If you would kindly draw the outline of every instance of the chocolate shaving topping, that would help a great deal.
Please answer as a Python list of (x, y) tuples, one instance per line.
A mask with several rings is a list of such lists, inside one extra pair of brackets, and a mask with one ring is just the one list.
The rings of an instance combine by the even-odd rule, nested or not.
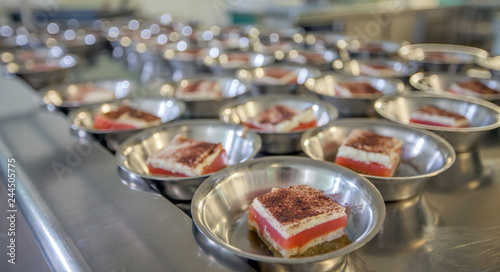
[(391, 151), (399, 140), (395, 138), (383, 136), (375, 133), (371, 131), (357, 129), (353, 130), (344, 144), (344, 145), (369, 152), (387, 154)]
[(277, 105), (275, 106), (270, 108), (265, 111), (260, 113), (257, 118), (257, 122), (261, 123), (262, 124), (270, 124), (275, 125), (285, 121), (288, 120), (292, 119), (297, 113), (291, 108), (283, 105)]
[(299, 185), (297, 186), (291, 186), (286, 188), (282, 188), (258, 197), (258, 201), (264, 206), (277, 221), (281, 223), (292, 224), (300, 221), (306, 218), (312, 217), (332, 212), (340, 212), (343, 208), (332, 200), (317, 190), (306, 185)]
[(218, 144), (214, 144), (210, 143), (201, 142), (184, 148), (181, 148), (176, 152), (181, 155), (178, 157), (177, 162), (186, 165), (190, 167), (195, 167), (203, 160), (207, 157), (213, 154)]

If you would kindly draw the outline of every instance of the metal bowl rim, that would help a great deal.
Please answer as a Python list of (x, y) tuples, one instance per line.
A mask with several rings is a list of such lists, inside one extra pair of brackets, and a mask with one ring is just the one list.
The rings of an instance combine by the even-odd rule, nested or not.
[[(439, 169), (429, 173), (412, 176), (398, 177), (393, 176), (389, 177), (385, 177), (363, 174), (359, 175), (371, 179), (401, 181), (406, 181), (409, 179), (423, 179), (435, 176), (450, 168), (454, 163), (456, 159), (456, 154), (453, 147), (444, 139), (435, 133), (423, 129), (407, 126), (387, 120), (380, 119), (360, 118), (346, 118), (344, 119), (336, 120), (323, 127), (312, 129), (303, 134), (300, 141), (302, 150), (305, 152), (308, 157), (317, 160), (322, 160), (312, 155), (306, 147), (305, 142), (320, 132), (328, 130), (344, 123), (353, 123), (351, 122), (366, 124), (366, 123), (370, 124), (371, 123), (384, 126), (390, 126), (398, 129), (411, 130), (427, 135), (443, 146), (449, 154), (449, 158), (445, 158), (445, 164)], [(328, 162), (334, 164), (334, 162)]]
[[(398, 51), (398, 55), (405, 60), (410, 61), (426, 63), (426, 60), (416, 60), (407, 58), (407, 54), (403, 54), (402, 51), (408, 50), (408, 52), (415, 51), (413, 50), (417, 48), (421, 48), (424, 52), (426, 47), (442, 47), (442, 49), (435, 49), (431, 50), (427, 49), (427, 51), (434, 52), (439, 52), (457, 54), (463, 54), (470, 55), (475, 57), (484, 58), (488, 56), (488, 52), (483, 49), (471, 46), (460, 45), (452, 44), (426, 43), (419, 43), (417, 44), (409, 44), (401, 47)], [(469, 63), (467, 62), (461, 62), (456, 63), (456, 64), (464, 63)], [(446, 64), (446, 62), (436, 62), (439, 63)], [(451, 64), (455, 64), (454, 62)]]
[[(20, 71), (15, 72), (15, 74), (22, 75), (35, 75), (53, 73), (73, 68), (78, 65), (80, 59), (76, 54), (68, 53), (67, 53), (60, 57), (54, 58), (52, 59), (55, 60), (59, 60), (63, 58), (68, 56), (74, 59), (74, 63), (72, 65), (65, 67), (58, 66), (57, 69), (50, 70), (46, 71), (40, 71), (32, 72), (24, 70), (24, 68), (19, 70)], [(13, 62), (19, 65), (20, 62)], [(24, 67), (24, 63), (19, 66)]]
[[(228, 128), (234, 128), (236, 127), (245, 129), (241, 126), (236, 124), (228, 124), (216, 119), (191, 119), (189, 120), (183, 120), (165, 124), (159, 126), (146, 129), (129, 137), (120, 145), (115, 154), (115, 159), (119, 167), (128, 172), (143, 178), (167, 182), (176, 183), (202, 178), (206, 178), (218, 172), (216, 172), (194, 177), (169, 177), (155, 176), (138, 173), (127, 167), (124, 162), (125, 158), (123, 154), (125, 150), (137, 141), (141, 141), (148, 138), (153, 134), (173, 128), (185, 126), (214, 125), (224, 126)], [(259, 135), (252, 131), (247, 131), (245, 135), (251, 134), (254, 141), (252, 142), (254, 147), (247, 161), (251, 161), (258, 153), (262, 146), (262, 141)]]
[[(226, 176), (233, 167), (229, 167), (218, 172), (204, 181), (196, 190), (191, 203), (191, 209), (194, 223), (201, 232), (210, 240), (214, 242), (219, 246), (239, 256), (253, 260), (271, 263), (298, 264), (323, 261), (330, 259), (342, 257), (360, 248), (373, 239), (382, 227), (386, 212), (384, 200), (376, 187), (368, 180), (361, 175), (361, 180), (368, 190), (368, 194), (373, 197), (374, 207), (379, 206), (379, 210), (372, 209), (377, 215), (373, 217), (371, 224), (357, 240), (337, 250), (332, 251), (328, 253), (308, 257), (286, 258), (264, 256), (245, 252), (220, 240), (203, 224), (201, 217), (199, 205), (202, 205), (208, 194), (203, 192), (211, 188), (215, 188), (219, 183), (227, 180), (218, 177)], [(276, 160), (280, 160), (290, 162), (301, 162), (317, 166), (334, 171), (339, 170), (349, 172), (353, 175), (360, 175), (349, 169), (323, 161), (313, 160), (309, 158), (293, 156), (268, 156), (241, 163), (239, 167), (258, 162), (266, 161), (275, 164)], [(214, 182), (218, 180), (219, 178), (219, 182)]]
[(321, 75), (321, 71), (317, 68), (312, 65), (308, 64), (305, 65), (288, 63), (279, 63), (275, 62), (275, 63), (268, 65), (260, 67), (256, 67), (248, 69), (237, 69), (235, 73), (236, 77), (240, 80), (248, 82), (253, 85), (261, 87), (265, 87), (269, 86), (270, 87), (291, 86), (295, 86), (304, 85), (299, 83), (283, 84), (262, 84), (254, 81), (253, 76), (251, 80), (247, 80), (243, 79), (239, 76), (240, 71), (246, 71), (253, 75), (256, 69), (269, 69), (278, 67), (279, 68), (305, 69), (313, 75), (305, 80), (312, 78), (316, 78)]

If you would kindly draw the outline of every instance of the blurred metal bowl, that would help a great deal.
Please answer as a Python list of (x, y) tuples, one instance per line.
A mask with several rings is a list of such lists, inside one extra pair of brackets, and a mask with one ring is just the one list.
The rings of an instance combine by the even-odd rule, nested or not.
[[(254, 92), (258, 94), (294, 94), (300, 92), (300, 87), (304, 84), (307, 79), (312, 78), (316, 78), (320, 76), (321, 72), (316, 68), (308, 66), (286, 65), (278, 64), (263, 67), (259, 67), (254, 69), (242, 69), (237, 71), (236, 74), (237, 78), (244, 80), (251, 83)], [(257, 80), (265, 76), (266, 71), (271, 69), (275, 69), (277, 68), (288, 69), (296, 71), (297, 77), (297, 83), (289, 84), (265, 84)]]
[[(309, 49), (307, 50), (294, 50), (290, 51), (284, 59), (286, 62), (294, 64), (311, 66), (323, 71), (332, 70), (332, 65), (333, 61), (339, 58), (338, 54), (332, 50), (320, 49)], [(317, 59), (311, 59), (307, 57), (307, 54), (317, 54), (321, 57)]]
[[(359, 76), (361, 75), (378, 77), (391, 78), (400, 78), (404, 79), (408, 77), (417, 71), (416, 65), (415, 67), (403, 61), (383, 59), (373, 59), (367, 60), (359, 59), (347, 61), (343, 61), (339, 59), (333, 62), (332, 66), (334, 70), (346, 74), (355, 76)], [(383, 65), (387, 67), (392, 67), (395, 72), (386, 75), (382, 74), (378, 75), (367, 75), (363, 73), (362, 69), (362, 65)]]
[(22, 78), (35, 89), (39, 89), (46, 86), (62, 82), (68, 77), (69, 71), (77, 65), (78, 61), (78, 57), (71, 54), (67, 54), (60, 57), (37, 59), (29, 59), (25, 61), (18, 61), (6, 63), (6, 72), (15, 74)]
[(382, 195), (385, 201), (394, 201), (406, 199), (419, 194), (428, 180), (449, 168), (455, 161), (456, 155), (451, 145), (439, 136), (431, 132), (409, 127), (386, 120), (362, 118), (349, 118), (335, 121), (326, 126), (307, 131), (301, 139), (302, 150), (312, 159), (334, 162), (338, 148), (342, 144), (353, 129), (358, 128), (370, 130), (378, 134), (397, 138), (403, 141), (401, 160), (393, 176), (389, 177), (383, 177), (361, 174), (367, 178), (375, 185)]
[[(255, 68), (269, 65), (274, 63), (275, 59), (273, 55), (267, 54), (263, 54), (254, 52), (236, 51), (228, 51), (220, 53), (218, 48), (211, 48), (213, 49), (207, 50), (207, 54), (203, 57), (201, 61), (206, 68), (211, 72), (215, 74), (227, 74), (234, 75), (235, 71), (239, 69), (251, 69)], [(248, 62), (243, 63), (241, 62), (232, 62), (228, 61), (228, 56), (234, 53), (235, 54), (248, 54)]]
[[(445, 44), (433, 44), (429, 43), (427, 44), (413, 44), (404, 46), (399, 49), (398, 53), (400, 57), (408, 61), (416, 64), (424, 70), (422, 71), (431, 71), (435, 72), (442, 71), (456, 72), (462, 69), (465, 64), (473, 64), (476, 58), (485, 58), (489, 55), (485, 50), (473, 47), (459, 45)], [(443, 54), (443, 53), (451, 57), (440, 59), (429, 59), (428, 54)]]
[[(385, 207), (382, 197), (375, 187), (367, 180), (351, 170), (328, 163), (312, 160), (307, 158), (290, 156), (274, 156), (261, 158), (226, 168), (213, 175), (202, 184), (195, 193), (191, 205), (193, 220), (198, 228), (205, 236), (219, 247), (222, 252), (230, 252), (239, 257), (258, 271), (329, 271), (340, 266), (343, 262), (346, 255), (360, 248), (371, 240), (379, 231), (383, 223), (385, 215)], [(308, 257), (287, 258), (275, 257), (267, 248), (259, 238), (254, 238), (246, 224), (248, 217), (248, 209), (254, 198), (268, 192), (277, 187), (284, 187), (305, 184), (322, 191), (346, 208), (348, 221), (346, 231), (351, 243), (340, 249), (324, 254)]]
[[(304, 110), (308, 108), (312, 108), (316, 118), (317, 126), (322, 127), (338, 117), (338, 112), (336, 108), (328, 103), (312, 97), (297, 95), (263, 95), (256, 97), (250, 97), (229, 102), (221, 107), (219, 111), (219, 116), (221, 120), (227, 123), (240, 124), (273, 106), (278, 104), (285, 105), (298, 110)], [(306, 130), (283, 133), (266, 132), (255, 130), (262, 138), (263, 146), (262, 151), (273, 154), (288, 154), (300, 151), (300, 138)]]
[(344, 117), (356, 117), (375, 116), (376, 114), (373, 105), (376, 99), (380, 97), (376, 95), (363, 96), (359, 97), (346, 97), (338, 96), (335, 89), (336, 82), (367, 82), (375, 88), (382, 92), (384, 96), (400, 93), (405, 90), (405, 86), (402, 81), (395, 79), (380, 78), (360, 76), (341, 75), (333, 72), (323, 74), (321, 78), (315, 79), (307, 80), (305, 86), (308, 90), (318, 95), (322, 99), (334, 105), (338, 110), (340, 115)]
[(410, 84), (415, 88), (422, 91), (427, 92), (434, 94), (441, 95), (456, 95), (462, 97), (468, 97), (468, 96), (456, 94), (449, 92), (450, 86), (455, 83), (460, 82), (472, 80), (478, 80), (489, 87), (498, 91), (498, 94), (488, 95), (478, 95), (475, 97), (485, 100), (496, 103), (500, 103), (500, 78), (492, 78), (488, 77), (484, 78), (480, 77), (470, 77), (466, 75), (462, 74), (434, 73), (424, 73), (420, 72), (410, 77)]
[(94, 119), (96, 115), (108, 112), (115, 106), (124, 105), (128, 105), (132, 107), (155, 115), (161, 118), (162, 124), (170, 122), (179, 118), (185, 110), (185, 104), (181, 101), (165, 98), (134, 98), (136, 99), (119, 101), (112, 103), (103, 104), (96, 107), (82, 107), (70, 112), (68, 116), (72, 129), (80, 133), (87, 134), (91, 136), (112, 151), (115, 151), (124, 140), (139, 131), (144, 129), (114, 130), (99, 130), (94, 128)]
[(384, 58), (396, 56), (398, 51), (402, 46), (408, 44), (404, 42), (385, 41), (379, 40), (374, 40), (367, 42), (362, 41), (359, 39), (351, 39), (346, 42), (344, 48), (348, 52), (350, 57), (359, 59)]
[[(44, 104), (49, 110), (58, 109), (65, 112), (72, 109), (80, 107), (95, 106), (99, 104), (114, 102), (114, 100), (126, 98), (132, 94), (136, 87), (134, 83), (125, 79), (108, 79), (110, 80), (102, 79), (104, 80), (99, 80), (76, 82), (52, 85), (39, 90)], [(108, 99), (100, 101), (68, 101), (69, 97), (78, 93), (80, 87), (86, 89), (99, 88), (108, 91), (114, 95), (114, 99)]]
[[(500, 127), (500, 107), (480, 99), (456, 97), (442, 97), (430, 94), (420, 93), (410, 93), (398, 96), (385, 97), (378, 99), (375, 103), (375, 110), (382, 116), (392, 121), (413, 127), (426, 129), (439, 135), (449, 142), (457, 152), (464, 152), (472, 149), (478, 144), (481, 137), (487, 135), (489, 131)], [(466, 117), (469, 121), (471, 127), (460, 128), (442, 127), (418, 124), (409, 122), (411, 113), (424, 105), (434, 105), (443, 109), (447, 109)]]
[(229, 165), (235, 165), (253, 159), (259, 151), (261, 147), (261, 139), (257, 134), (251, 131), (247, 131), (243, 126), (228, 124), (215, 120), (183, 120), (141, 132), (132, 136), (124, 142), (116, 152), (116, 159), (119, 166), (126, 171), (132, 173), (141, 177), (148, 182), (152, 183), (155, 188), (164, 195), (172, 199), (179, 200), (191, 200), (196, 189), (206, 178), (214, 173), (196, 177), (185, 177), (185, 178), (151, 175), (146, 164), (147, 158), (154, 152), (162, 148), (167, 144), (178, 134), (197, 140), (215, 143), (221, 143), (226, 151), (229, 159)]
[(167, 81), (163, 81), (163, 79), (156, 79), (147, 84), (149, 89), (150, 89), (146, 95), (156, 97), (175, 97), (176, 90), (181, 86), (187, 85), (200, 80), (216, 80), (221, 88), (222, 94), (222, 98), (216, 100), (212, 99), (184, 100), (186, 107), (185, 117), (192, 118), (217, 118), (220, 107), (229, 101), (242, 95), (250, 91), (250, 87), (248, 83), (230, 76), (221, 76), (201, 75), (185, 78), (179, 82)]

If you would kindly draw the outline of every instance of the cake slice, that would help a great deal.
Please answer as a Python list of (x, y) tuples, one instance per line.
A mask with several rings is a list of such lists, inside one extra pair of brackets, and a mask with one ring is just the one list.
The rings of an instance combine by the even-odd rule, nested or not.
[(363, 75), (377, 77), (394, 77), (399, 75), (398, 71), (396, 71), (393, 67), (382, 64), (376, 63), (372, 64), (360, 63), (359, 65), (360, 73)]
[(243, 123), (248, 127), (265, 132), (276, 132), (281, 133), (301, 130), (316, 127), (316, 121), (314, 113), (311, 107), (303, 111), (300, 111), (284, 105), (278, 104), (260, 113), (255, 117), (248, 120)]
[(205, 80), (201, 80), (189, 83), (186, 87), (181, 86), (176, 90), (175, 97), (186, 100), (216, 100), (222, 98), (222, 93), (221, 88), (219, 84), (216, 80), (211, 80), (207, 79)]
[(383, 94), (382, 92), (372, 86), (370, 83), (366, 82), (340, 82), (335, 85), (335, 90), (338, 95), (344, 97), (352, 97), (373, 96), (378, 96)]
[(402, 141), (396, 138), (383, 136), (368, 130), (358, 129), (354, 129), (339, 148), (335, 159), (335, 163), (348, 168), (362, 174), (386, 177), (392, 176), (400, 160)]
[(158, 116), (136, 109), (130, 107), (126, 105), (123, 105), (105, 113), (96, 115), (94, 119), (94, 129), (101, 130), (113, 130), (120, 131), (118, 130), (139, 129), (144, 128), (161, 124), (161, 120)]
[(256, 83), (261, 84), (274, 85), (297, 84), (297, 79), (298, 79), (296, 71), (292, 69), (278, 68), (269, 68), (264, 71), (264, 75), (261, 77), (257, 77), (255, 80)]
[(259, 237), (267, 244), (270, 249), (278, 253), (285, 258), (300, 256), (309, 250), (335, 240), (345, 235), (345, 229), (347, 225), (347, 216), (344, 208), (317, 190), (306, 185), (300, 185), (284, 188), (273, 188), (271, 192), (265, 194), (255, 198), (250, 206), (248, 223), (249, 229), (258, 233)]
[(215, 144), (191, 139), (179, 134), (173, 138), (171, 142), (161, 149), (153, 153), (147, 158), (146, 163), (151, 174), (179, 177), (193, 177), (207, 174), (218, 171), (224, 168), (228, 165), (228, 160), (226, 152), (220, 143)]
[(449, 127), (469, 127), (468, 119), (461, 115), (453, 112), (442, 109), (433, 105), (426, 105), (414, 111), (410, 115), (410, 122), (415, 123), (434, 126)]
[(93, 86), (88, 84), (81, 84), (77, 85), (72, 85), (68, 87), (68, 95), (65, 101), (72, 102), (96, 103), (109, 101), (115, 99), (115, 93), (105, 88)]
[(462, 82), (458, 82), (451, 85), (449, 91), (453, 93), (458, 94), (476, 97), (485, 95), (489, 95), (500, 94), (498, 91), (489, 87), (478, 80), (469, 80), (471, 81)]

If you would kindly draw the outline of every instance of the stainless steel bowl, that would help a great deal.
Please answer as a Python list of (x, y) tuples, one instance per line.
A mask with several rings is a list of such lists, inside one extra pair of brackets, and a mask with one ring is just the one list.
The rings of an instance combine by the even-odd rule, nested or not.
[(301, 139), (302, 150), (310, 157), (317, 160), (334, 161), (338, 148), (342, 144), (353, 129), (358, 128), (370, 130), (378, 134), (397, 138), (403, 141), (401, 160), (393, 176), (389, 177), (382, 177), (370, 175), (362, 175), (370, 180), (378, 189), (386, 201), (394, 201), (406, 199), (419, 194), (428, 180), (449, 168), (455, 161), (456, 156), (452, 146), (443, 139), (434, 133), (394, 123), (387, 120), (360, 118), (349, 118), (335, 121), (326, 126), (307, 131)]
[[(237, 71), (236, 74), (237, 78), (250, 82), (252, 85), (253, 91), (258, 94), (294, 94), (300, 92), (300, 87), (304, 84), (307, 79), (312, 78), (316, 78), (320, 76), (321, 72), (316, 68), (308, 66), (286, 65), (271, 65), (264, 67), (260, 67), (253, 69), (242, 69)], [(273, 68), (277, 68), (290, 69), (295, 71), (297, 75), (297, 83), (291, 84), (266, 84), (258, 82), (260, 78), (264, 77), (266, 71)]]
[[(420, 72), (410, 77), (410, 84), (415, 88), (422, 91), (427, 92), (434, 94), (441, 95), (448, 95), (453, 94), (449, 92), (449, 90), (451, 85), (455, 83), (460, 82), (472, 80), (478, 80), (489, 87), (498, 91), (499, 94), (487, 95), (477, 95), (477, 99), (478, 98), (492, 102), (496, 103), (496, 104), (500, 103), (500, 82), (500, 78), (494, 78), (488, 77), (484, 78), (480, 77), (470, 77), (466, 75), (462, 74), (435, 73), (424, 73)], [(462, 97), (466, 97), (468, 96), (460, 95)]]
[(237, 125), (226, 124), (216, 120), (183, 120), (141, 132), (132, 136), (125, 141), (116, 152), (116, 159), (119, 166), (126, 171), (139, 176), (151, 184), (164, 195), (172, 199), (179, 200), (191, 200), (196, 189), (206, 178), (214, 173), (196, 177), (187, 177), (183, 178), (175, 177), (164, 177), (150, 174), (146, 162), (147, 158), (154, 152), (162, 148), (174, 138), (178, 133), (192, 139), (215, 143), (221, 143), (226, 151), (229, 159), (229, 165), (235, 165), (253, 159), (259, 151), (261, 147), (261, 139), (257, 134), (251, 131), (247, 131), (244, 127)]
[[(409, 93), (404, 95), (379, 98), (375, 103), (375, 110), (382, 116), (392, 121), (412, 127), (426, 129), (439, 135), (449, 142), (457, 152), (463, 152), (473, 149), (479, 142), (481, 138), (486, 135), (492, 130), (500, 127), (500, 107), (480, 99), (456, 97), (456, 96), (445, 97), (422, 93)], [(409, 122), (411, 113), (424, 105), (434, 105), (443, 109), (447, 109), (466, 117), (469, 121), (471, 127), (460, 128), (440, 127), (413, 123)]]
[[(218, 53), (219, 48), (213, 48), (208, 50), (207, 54), (203, 57), (201, 61), (206, 68), (211, 72), (215, 74), (229, 74), (234, 75), (235, 71), (239, 69), (251, 69), (255, 68), (269, 65), (274, 63), (275, 59), (273, 55), (268, 54), (264, 54), (252, 52), (238, 51), (230, 51)], [(227, 61), (228, 57), (231, 53), (235, 53), (248, 54), (249, 61), (244, 64), (240, 63), (232, 63)]]
[(384, 96), (400, 93), (405, 90), (405, 86), (403, 82), (397, 79), (378, 78), (362, 76), (341, 75), (336, 73), (326, 73), (317, 79), (306, 80), (305, 86), (308, 90), (318, 95), (322, 99), (334, 105), (338, 110), (340, 115), (346, 117), (356, 117), (375, 116), (376, 114), (373, 105), (378, 96), (346, 97), (338, 96), (335, 89), (336, 82), (368, 82), (375, 88), (382, 92)]
[[(136, 87), (134, 83), (125, 79), (108, 79), (110, 80), (102, 79), (104, 80), (99, 80), (76, 82), (52, 85), (44, 88), (39, 91), (42, 98), (43, 103), (51, 110), (55, 108), (65, 111), (80, 107), (96, 106), (97, 104), (109, 103), (117, 99), (122, 99), (131, 95), (134, 91)], [(114, 95), (114, 98), (100, 101), (91, 101), (87, 102), (83, 101), (68, 101), (69, 97), (78, 93), (80, 87), (87, 89), (98, 88), (108, 91)]]
[(238, 97), (250, 91), (250, 87), (248, 83), (230, 76), (221, 76), (202, 75), (185, 78), (179, 82), (169, 81), (165, 81), (162, 79), (156, 79), (147, 84), (149, 90), (145, 96), (159, 97), (175, 97), (175, 93), (179, 86), (188, 85), (196, 81), (208, 79), (212, 80), (216, 80), (221, 88), (222, 94), (222, 98), (216, 100), (212, 99), (188, 100), (184, 100), (186, 107), (185, 117), (190, 118), (217, 118), (220, 107), (229, 101)]
[[(285, 105), (295, 109), (299, 109), (304, 110), (308, 108), (312, 108), (316, 118), (317, 126), (324, 126), (338, 117), (338, 112), (336, 108), (328, 103), (315, 98), (301, 95), (263, 95), (256, 97), (250, 97), (229, 102), (221, 107), (219, 111), (219, 116), (221, 120), (227, 123), (240, 124), (257, 115), (261, 112), (277, 104)], [(262, 132), (255, 130), (262, 138), (263, 146), (262, 151), (272, 154), (284, 154), (297, 153), (300, 149), (300, 138), (305, 131), (297, 131), (285, 133)]]
[[(194, 222), (200, 231), (210, 240), (224, 252), (232, 252), (258, 271), (329, 271), (341, 265), (346, 255), (360, 248), (372, 239), (379, 231), (383, 223), (385, 215), (385, 207), (381, 195), (371, 183), (351, 170), (328, 163), (312, 160), (307, 158), (290, 156), (274, 156), (260, 158), (224, 169), (208, 178), (196, 191), (191, 204), (191, 209)], [(305, 184), (322, 191), (327, 195), (333, 197), (336, 202), (347, 208), (348, 221), (346, 231), (351, 243), (343, 248), (327, 253), (309, 257), (287, 258), (275, 257), (258, 238), (254, 239), (246, 224), (248, 217), (248, 208), (255, 197), (268, 192), (274, 187), (284, 187)]]
[(352, 39), (345, 42), (345, 47), (340, 47), (345, 49), (349, 54), (351, 58), (359, 58), (363, 59), (368, 58), (383, 58), (395, 56), (400, 48), (408, 43), (404, 42), (398, 42), (390, 41), (374, 40), (367, 42), (363, 41), (359, 39)]
[(165, 98), (136, 98), (131, 100), (118, 101), (113, 103), (102, 104), (97, 107), (89, 107), (74, 109), (76, 110), (70, 112), (68, 116), (72, 129), (80, 133), (88, 134), (112, 151), (115, 151), (124, 140), (142, 129), (135, 129), (115, 131), (109, 130), (102, 130), (94, 129), (94, 119), (97, 114), (101, 114), (110, 111), (112, 107), (125, 104), (129, 105), (134, 108), (153, 114), (161, 118), (162, 124), (170, 122), (179, 118), (185, 110), (185, 104), (181, 101)]
[[(442, 71), (456, 72), (462, 69), (465, 64), (473, 64), (476, 58), (486, 58), (488, 55), (487, 51), (478, 48), (466, 46), (449, 44), (435, 44), (429, 43), (427, 44), (413, 44), (404, 46), (399, 49), (398, 53), (400, 57), (408, 61), (416, 64), (424, 70), (422, 71), (431, 71), (435, 72)], [(429, 54), (433, 54), (435, 53), (444, 53), (450, 55), (451, 57), (447, 59), (428, 59)]]
[(393, 68), (394, 72), (389, 74), (372, 75), (376, 77), (393, 78), (407, 78), (411, 75), (417, 71), (416, 65), (415, 67), (403, 61), (382, 59), (373, 59), (367, 60), (359, 59), (347, 61), (343, 61), (339, 59), (333, 62), (332, 66), (334, 70), (346, 74), (356, 76), (365, 75), (362, 70), (362, 65), (374, 65), (378, 64)]
[[(332, 65), (333, 61), (339, 58), (338, 54), (332, 50), (322, 49), (309, 49), (307, 50), (294, 50), (290, 51), (284, 59), (286, 62), (294, 64), (311, 66), (323, 71), (332, 70)], [(303, 54), (320, 54), (321, 58), (314, 60), (308, 59), (306, 55)]]
[(71, 54), (67, 54), (60, 57), (43, 59), (32, 60), (12, 62), (6, 64), (7, 72), (13, 73), (24, 79), (29, 84), (34, 88), (37, 89), (53, 84), (59, 83), (63, 81), (68, 77), (70, 70), (76, 66), (78, 62), (78, 57)]

